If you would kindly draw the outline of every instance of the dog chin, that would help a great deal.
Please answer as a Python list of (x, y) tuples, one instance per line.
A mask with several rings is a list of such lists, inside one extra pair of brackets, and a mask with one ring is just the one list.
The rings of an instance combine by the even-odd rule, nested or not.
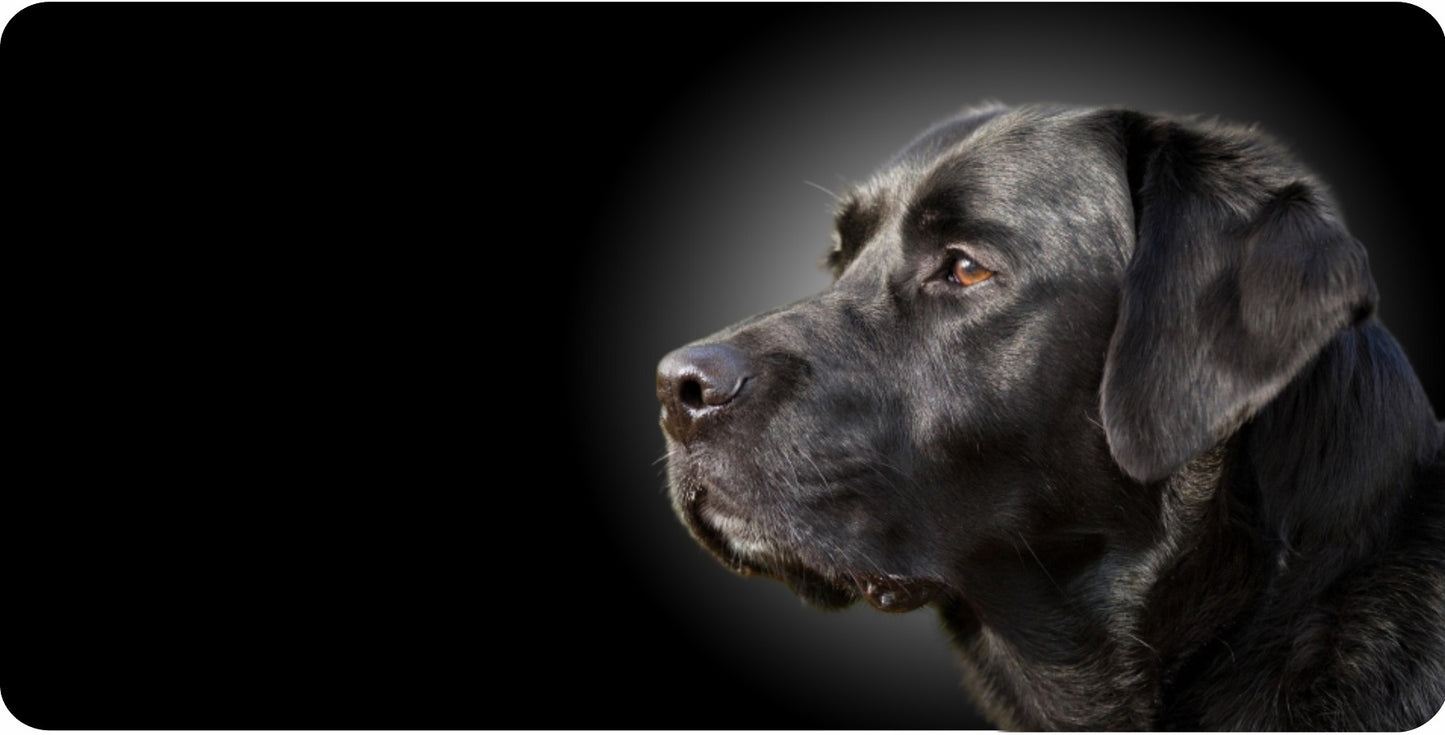
[(808, 605), (824, 610), (839, 610), (850, 606), (860, 598), (856, 589), (836, 583), (822, 575), (803, 568), (775, 574), (777, 579), (785, 583), (795, 595)]

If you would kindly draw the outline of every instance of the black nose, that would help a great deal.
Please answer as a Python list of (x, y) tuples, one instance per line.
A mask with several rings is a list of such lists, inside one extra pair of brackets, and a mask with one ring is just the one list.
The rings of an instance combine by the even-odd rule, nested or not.
[(709, 421), (721, 410), (738, 399), (746, 383), (756, 375), (752, 364), (743, 352), (727, 344), (705, 344), (680, 348), (664, 356), (658, 367), (656, 385), (658, 398), (664, 408), (663, 427), (677, 441), (687, 441), (695, 435), (701, 425)]

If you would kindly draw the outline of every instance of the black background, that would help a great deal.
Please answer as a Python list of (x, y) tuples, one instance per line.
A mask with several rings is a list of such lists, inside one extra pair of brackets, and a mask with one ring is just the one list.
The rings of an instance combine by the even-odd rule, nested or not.
[(34, 5), (13, 18), (0, 42), (7, 157), (4, 167), (12, 458), (3, 516), (6, 586), (0, 692), (20, 721), (41, 728), (209, 728), (806, 729), (983, 727), (958, 687), (959, 673), (930, 614), (809, 610), (775, 582), (737, 579), (703, 553), (671, 517), (664, 491), (652, 374), (662, 353), (750, 314), (822, 289), (832, 198), (931, 123), (982, 100), (1118, 105), (1257, 123), (1287, 143), (1332, 186), (1354, 234), (1369, 246), (1384, 321), (1403, 343), (1436, 406), (1445, 400), (1440, 331), (1439, 24), (1412, 5), (476, 5)]

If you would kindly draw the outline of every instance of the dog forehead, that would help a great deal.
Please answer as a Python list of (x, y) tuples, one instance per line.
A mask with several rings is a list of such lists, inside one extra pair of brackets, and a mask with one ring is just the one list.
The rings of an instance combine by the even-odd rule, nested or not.
[(879, 273), (910, 266), (913, 257), (941, 240), (925, 233), (992, 233), (984, 243), (1007, 250), (1011, 259), (1020, 261), (1047, 255), (1059, 268), (1093, 261), (1102, 251), (1114, 258), (1130, 248), (1131, 206), (1118, 135), (1106, 109), (1030, 106), (1018, 108), (992, 108), (969, 112), (929, 128), (840, 201), (832, 249), (825, 260), (837, 278), (846, 270), (864, 269)]
[[(918, 202), (941, 189), (967, 188), (976, 194), (1006, 198), (1018, 196), (1020, 186), (1045, 182), (1055, 189), (1071, 185), (1077, 188), (1099, 185), (1103, 159), (1109, 149), (1097, 126), (1088, 124), (1098, 110), (1050, 106), (1029, 106), (1016, 108), (992, 107), (969, 111), (931, 127), (902, 149), (851, 195), (848, 201), (865, 210)], [(893, 206), (891, 214), (900, 215), (905, 212)]]
[(952, 117), (935, 124), (922, 132), (900, 150), (881, 167), (884, 171), (895, 168), (925, 168), (946, 155), (951, 151), (972, 138), (979, 130), (998, 121), (1007, 126), (1017, 117), (1017, 110), (999, 105), (990, 105), (982, 107), (967, 109)]

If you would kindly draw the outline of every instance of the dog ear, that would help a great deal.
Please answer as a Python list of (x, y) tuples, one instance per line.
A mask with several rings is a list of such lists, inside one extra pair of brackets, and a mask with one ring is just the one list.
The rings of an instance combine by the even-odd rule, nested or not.
[(1134, 208), (1137, 243), (1125, 272), (1117, 321), (1107, 357), (1101, 392), (1101, 413), (1113, 457), (1130, 476), (1145, 482), (1161, 479), (1237, 430), (1255, 412), (1274, 398), (1337, 332), (1372, 313), (1376, 296), (1364, 249), (1346, 230), (1323, 189), (1283, 154), (1277, 145), (1252, 131), (1127, 115), (1119, 119)]

